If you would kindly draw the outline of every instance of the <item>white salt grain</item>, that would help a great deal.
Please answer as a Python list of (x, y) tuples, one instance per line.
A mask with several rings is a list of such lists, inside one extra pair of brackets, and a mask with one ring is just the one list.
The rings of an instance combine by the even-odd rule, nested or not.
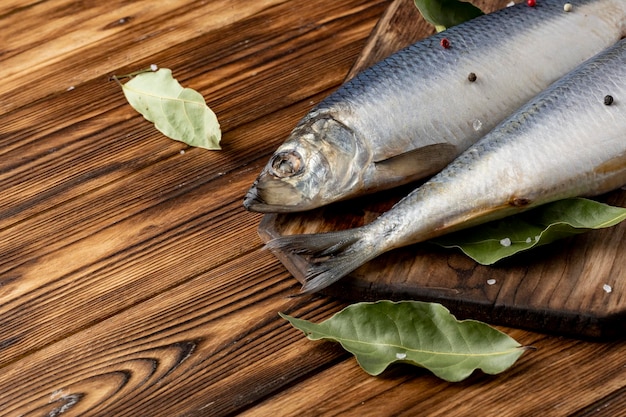
[(479, 120), (477, 119), (473, 121), (473, 129), (478, 132), (479, 131), (482, 129), (482, 122)]
[(402, 360), (406, 358), (407, 354), (405, 353), (396, 353), (396, 358), (400, 360)]
[(488, 285), (494, 285), (496, 284), (496, 280), (494, 279), (488, 279), (487, 282)]
[(611, 293), (612, 291), (612, 287), (610, 285), (606, 284), (603, 285), (603, 290), (607, 293)]
[(507, 247), (511, 246), (512, 243), (510, 238), (505, 238), (500, 240), (500, 244), (505, 247)]
[(151, 71), (156, 72), (158, 70), (158, 66), (155, 64), (151, 64), (150, 67)]
[(571, 3), (565, 3), (564, 6), (564, 11), (566, 12), (571, 12), (573, 7)]

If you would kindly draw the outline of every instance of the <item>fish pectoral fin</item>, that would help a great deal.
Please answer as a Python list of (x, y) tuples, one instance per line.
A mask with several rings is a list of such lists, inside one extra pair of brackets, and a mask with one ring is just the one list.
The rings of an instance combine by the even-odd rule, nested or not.
[(594, 170), (596, 173), (605, 175), (610, 174), (622, 172), (626, 169), (626, 152), (624, 152), (606, 161), (595, 168)]
[(438, 144), (427, 145), (384, 160), (375, 161), (375, 165), (377, 174), (386, 175), (397, 177), (419, 179), (432, 175), (438, 172), (450, 163), (460, 153), (454, 145), (447, 143), (436, 143)]

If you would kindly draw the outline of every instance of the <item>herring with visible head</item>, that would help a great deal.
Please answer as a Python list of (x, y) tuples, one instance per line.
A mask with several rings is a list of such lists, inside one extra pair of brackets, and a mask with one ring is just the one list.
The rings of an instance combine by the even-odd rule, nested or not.
[(562, 78), (522, 107), (462, 154), (443, 170), (419, 187), (374, 221), (362, 227), (327, 233), (285, 236), (269, 241), (267, 247), (271, 250), (287, 251), (309, 259), (311, 266), (302, 279), (305, 283), (303, 292), (317, 291), (331, 284), (368, 261), (392, 249), (424, 241), (451, 232), (524, 211), (537, 206), (565, 198), (596, 195), (618, 188), (626, 183), (626, 38)]
[[(626, 0), (573, 0), (571, 12), (563, 12), (563, 0), (539, 0), (534, 8), (519, 4), (472, 20), (420, 41), (360, 73), (325, 99), (300, 121), (286, 141), (278, 148), (245, 196), (244, 205), (248, 210), (262, 212), (288, 212), (309, 210), (340, 200), (401, 185), (436, 173), (523, 104), (579, 64), (613, 44), (626, 34)], [(440, 41), (444, 38), (449, 41), (449, 48), (443, 48)]]

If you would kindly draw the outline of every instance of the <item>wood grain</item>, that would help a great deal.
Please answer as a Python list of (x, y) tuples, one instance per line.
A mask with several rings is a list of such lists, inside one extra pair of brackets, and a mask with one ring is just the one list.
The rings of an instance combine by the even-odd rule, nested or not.
[[(615, 227), (571, 238), (553, 247), (543, 247), (491, 266), (482, 266), (457, 253), (442, 250), (426, 243), (387, 253), (366, 264), (323, 292), (327, 294), (352, 300), (413, 299), (442, 302), (457, 315), (505, 325), (586, 337), (616, 337), (626, 333), (626, 298), (618, 296), (626, 290), (623, 278), (626, 259), (618, 254), (626, 250), (626, 222)], [(411, 190), (410, 185), (399, 190), (336, 204), (306, 213), (266, 215), (260, 227), (260, 234), (265, 241), (283, 235), (324, 232), (359, 226), (370, 222)], [(394, 2), (382, 17), (348, 77), (396, 51), (432, 33), (433, 29), (422, 20), (410, 2)], [(276, 256), (301, 283), (310, 265), (301, 257), (278, 251)], [(615, 205), (626, 206), (626, 191), (617, 191), (603, 198)], [(479, 3), (483, 10), (491, 11), (506, 5), (507, 1)], [(607, 284), (614, 290), (609, 294), (602, 289)]]
[[(327, 88), (343, 76), (350, 61), (341, 58), (345, 51), (358, 49), (353, 45), (356, 28), (340, 40), (332, 36), (336, 23), (351, 19), (349, 13), (334, 20), (319, 11), (304, 9), (313, 21), (320, 20), (324, 32), (316, 46), (330, 53), (331, 47), (337, 63), (345, 62), (343, 71), (325, 64), (325, 74), (309, 62), (311, 29), (292, 40), (289, 33), (273, 38), (277, 45), (266, 44), (244, 62), (232, 66), (218, 85), (239, 81), (243, 88), (240, 65), (259, 70), (251, 88), (240, 96), (235, 88), (230, 89), (236, 100), (224, 112), (217, 102), (215, 108), (225, 131), (224, 152), (212, 153), (186, 147), (173, 141), (166, 141), (128, 107), (118, 86), (103, 77), (46, 101), (46, 116), (40, 121), (59, 128), (51, 132), (42, 127), (35, 136), (27, 130), (38, 128), (22, 116), (29, 112), (44, 112), (36, 107), (8, 113), (3, 129), (9, 133), (14, 150), (6, 152), (1, 189), (4, 198), (0, 216), (6, 237), (1, 240), (3, 281), (0, 302), (12, 300), (0, 306), (0, 320), (5, 321), (5, 336), (8, 341), (1, 362), (9, 361), (28, 344), (31, 349), (99, 319), (98, 315), (83, 315), (81, 309), (89, 306), (105, 317), (188, 279), (186, 269), (209, 268), (260, 245), (253, 231), (257, 216), (246, 215), (231, 234), (224, 218), (243, 212), (240, 199), (254, 172), (248, 169), (236, 176), (226, 174), (253, 161), (267, 144), (277, 144), (277, 138), (297, 119), (285, 117), (278, 95), (284, 100), (289, 88), (296, 90), (303, 84), (311, 84), (314, 91)], [(237, 44), (266, 35), (265, 17), (261, 14), (247, 22), (240, 22), (239, 39), (228, 26), (222, 31), (194, 39), (193, 48), (216, 43), (209, 40), (229, 38)], [(116, 102), (105, 117), (94, 115), (79, 116), (69, 128), (63, 126), (64, 114), (75, 114), (90, 108), (91, 94)], [(77, 314), (68, 316), (60, 309), (67, 321), (43, 333), (50, 325), (44, 311), (67, 297), (74, 299), (66, 308)], [(286, 86), (264, 82), (263, 68), (275, 68), (289, 58), (292, 73), (282, 74)], [(291, 11), (294, 5), (280, 4), (273, 11), (274, 19), (289, 27), (297, 19)], [(231, 115), (238, 107), (244, 109), (260, 99), (263, 94), (269, 104), (262, 109), (273, 114)], [(20, 336), (27, 329), (39, 336), (26, 339)], [(299, 50), (288, 58), (283, 56), (290, 47)], [(214, 247), (200, 262), (191, 260)], [(248, 137), (256, 137), (256, 147), (247, 145)], [(368, 15), (363, 18), (358, 12), (352, 20), (355, 25)], [(96, 99), (99, 113), (108, 108)], [(172, 239), (182, 234), (189, 243), (177, 241)], [(291, 98), (292, 103), (304, 99), (300, 93)], [(124, 263), (125, 275), (120, 277), (120, 262)], [(103, 280), (113, 280), (106, 285), (94, 285)], [(204, 91), (190, 79), (186, 83)], [(231, 53), (225, 43), (223, 56)], [(158, 266), (153, 272), (144, 265)]]
[[(303, 114), (343, 81), (390, 1), (364, 0), (294, 2), (290, 0), (188, 2), (110, 1), (105, 4), (59, 0), (36, 1), (12, 0), (0, 3), (0, 65), (4, 77), (0, 89), (0, 416), (121, 416), (332, 415), (477, 415), (590, 416), (598, 409), (618, 415), (626, 397), (626, 369), (622, 365), (626, 341), (595, 343), (503, 328), (522, 344), (535, 346), (510, 371), (496, 377), (477, 374), (461, 384), (446, 384), (421, 369), (396, 366), (376, 379), (369, 376), (337, 344), (310, 342), (278, 316), (278, 311), (318, 322), (345, 307), (346, 302), (320, 295), (290, 298), (300, 287), (274, 256), (264, 250), (256, 231), (262, 216), (243, 211), (243, 195), (271, 154)], [(154, 64), (170, 68), (184, 85), (199, 90), (217, 113), (224, 132), (223, 152), (192, 149), (163, 137), (128, 106), (118, 86), (108, 78)]]
[[(280, 276), (281, 272), (269, 253), (256, 250), (189, 280), (172, 291), (156, 296), (121, 313), (113, 320), (104, 320), (88, 330), (101, 336), (95, 344), (83, 332), (30, 355), (27, 367), (21, 360), (3, 368), (1, 388), (0, 410), (17, 415), (37, 412), (77, 401), (75, 413), (86, 410), (95, 415), (101, 412), (110, 415), (140, 414), (149, 406), (153, 416), (190, 413), (195, 408), (207, 407), (212, 415), (220, 415), (246, 405), (258, 395), (267, 395), (277, 371), (283, 371), (281, 385), (314, 370), (321, 355), (322, 362), (344, 354), (337, 349), (301, 357), (301, 346), (291, 344), (284, 338), (285, 322), (276, 315), (277, 308), (295, 314), (301, 314), (303, 301), (284, 298), (292, 289), (289, 280), (273, 282), (267, 278)], [(317, 317), (316, 308), (310, 303), (306, 309), (311, 317)], [(243, 394), (241, 398), (229, 395), (234, 386)], [(70, 352), (73, 358), (70, 368), (64, 361)], [(317, 301), (317, 310), (332, 307)], [(260, 392), (254, 395), (254, 386), (267, 386)], [(241, 279), (251, 270), (257, 271), (257, 275)], [(264, 358), (270, 351), (276, 360), (268, 361)], [(232, 301), (232, 291), (238, 291), (238, 301)], [(283, 373), (290, 368), (291, 376)], [(202, 387), (193, 391), (189, 386)], [(297, 361), (298, 366), (286, 366)]]
[[(347, 361), (311, 377), (252, 409), (247, 415), (270, 415), (278, 413), (285, 416), (314, 416), (318, 413), (333, 415), (383, 415), (406, 416), (424, 415), (433, 416), (470, 416), (480, 414), (487, 410), (489, 415), (506, 416), (534, 415), (549, 416), (569, 416), (588, 401), (590, 390), (599, 389), (607, 393), (622, 385), (619, 372), (603, 374), (585, 365), (585, 359), (611, 351), (590, 346), (586, 353), (579, 342), (559, 340), (558, 347), (549, 339), (536, 339), (531, 343), (539, 349), (521, 361), (507, 377), (496, 377), (497, 383), (484, 375), (474, 375), (466, 381), (456, 384), (442, 382), (425, 373), (408, 372), (400, 367), (393, 368), (384, 378), (363, 380)], [(571, 383), (566, 401), (558, 396), (553, 381), (569, 378)], [(536, 377), (531, 384), (526, 377), (531, 373)], [(331, 379), (335, 382), (332, 386), (322, 382)], [(526, 403), (523, 407), (514, 405), (518, 401)], [(525, 339), (524, 335), (513, 332), (515, 336)], [(619, 361), (617, 352), (612, 358)], [(525, 414), (524, 409), (533, 411)]]

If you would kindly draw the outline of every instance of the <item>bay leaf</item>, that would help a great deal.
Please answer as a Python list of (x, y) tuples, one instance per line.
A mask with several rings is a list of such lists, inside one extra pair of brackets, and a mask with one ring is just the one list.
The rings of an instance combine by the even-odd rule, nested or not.
[(474, 320), (458, 320), (441, 304), (415, 301), (379, 301), (374, 303), (359, 303), (349, 306), (324, 322), (318, 324), (279, 313), (295, 327), (304, 332), (310, 340), (326, 339), (338, 342), (356, 357), (357, 362), (369, 374), (378, 375), (394, 362), (408, 363), (425, 368), (446, 381), (460, 381), (468, 377), (474, 370), (479, 369), (488, 374), (497, 374), (509, 368), (525, 351), (524, 347), (507, 335), (488, 325)]
[(131, 106), (140, 113), (149, 121), (153, 123), (158, 130), (169, 138), (180, 141), (192, 146), (213, 150), (220, 150), (221, 131), (216, 115), (206, 104), (202, 95), (193, 89), (182, 87), (177, 80), (173, 78), (171, 70), (166, 68), (161, 68), (156, 71), (145, 71), (134, 74), (130, 80), (121, 85), (125, 96)]
[(480, 264), (490, 265), (502, 259), (532, 248), (551, 243), (556, 240), (572, 236), (592, 230), (610, 227), (615, 225), (626, 219), (626, 208), (616, 207), (584, 198), (570, 198), (547, 204), (524, 213), (457, 232), (434, 239), (430, 241), (445, 248), (457, 248)]
[(468, 2), (457, 0), (413, 0), (416, 6), (426, 21), (435, 26), (436, 30), (439, 32), (484, 14), (479, 8)]

